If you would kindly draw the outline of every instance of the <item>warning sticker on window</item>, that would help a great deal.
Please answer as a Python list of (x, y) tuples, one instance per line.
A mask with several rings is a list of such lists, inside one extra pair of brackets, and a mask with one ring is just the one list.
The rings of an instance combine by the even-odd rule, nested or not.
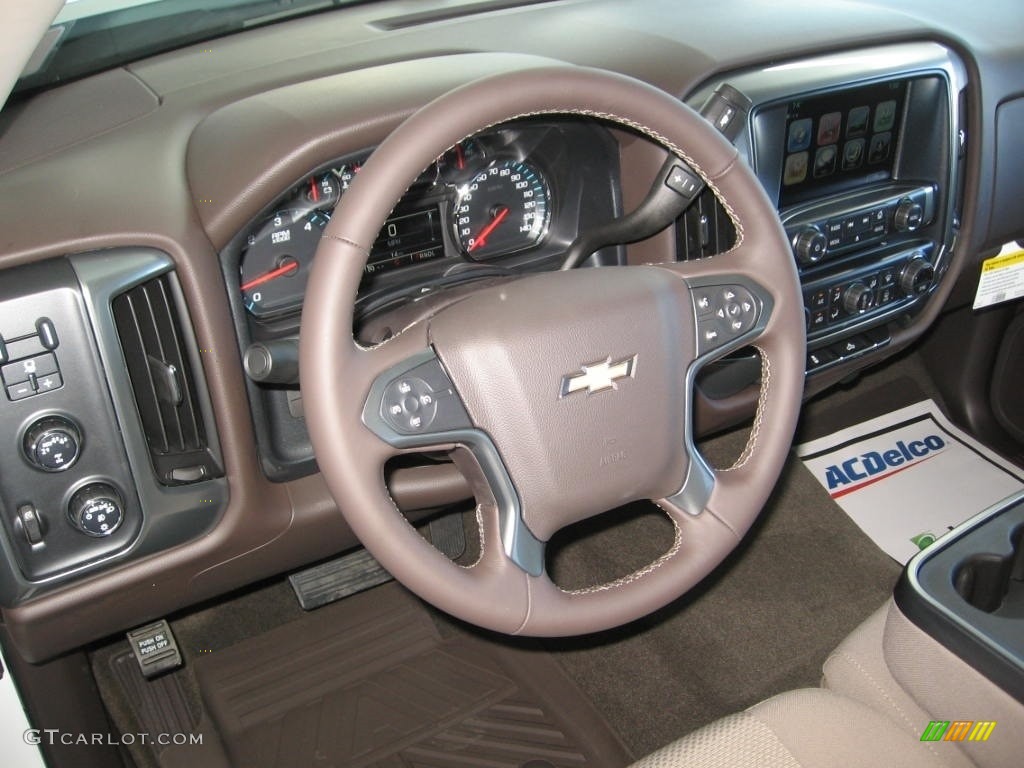
[(1024, 250), (1016, 243), (1005, 244), (999, 254), (984, 261), (973, 308), (980, 309), (1019, 298), (1024, 297)]

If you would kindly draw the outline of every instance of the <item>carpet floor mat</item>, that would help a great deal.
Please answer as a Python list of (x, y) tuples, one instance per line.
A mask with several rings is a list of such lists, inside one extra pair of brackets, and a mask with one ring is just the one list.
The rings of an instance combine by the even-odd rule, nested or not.
[(420, 768), (474, 766), (501, 768), (592, 766), (622, 766), (630, 763), (630, 755), (602, 718), (549, 655), (539, 651), (485, 642), (462, 634), (442, 639), (425, 608), (399, 585), (389, 584), (333, 605), (196, 661), (195, 668), (202, 698), (237, 768), (301, 768), (305, 766), (376, 766)]

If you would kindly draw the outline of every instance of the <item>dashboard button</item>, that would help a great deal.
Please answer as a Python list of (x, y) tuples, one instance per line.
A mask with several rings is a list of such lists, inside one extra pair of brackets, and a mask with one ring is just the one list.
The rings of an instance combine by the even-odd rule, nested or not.
[(812, 369), (821, 367), (835, 361), (837, 357), (830, 349), (826, 348), (807, 353), (807, 369)]
[(48, 351), (43, 345), (39, 337), (34, 336), (18, 340), (6, 342), (7, 352), (7, 358), (10, 360), (19, 360), (23, 358), (39, 355)]
[(863, 351), (873, 345), (865, 337), (857, 335), (835, 344), (830, 347), (830, 350), (840, 358), (848, 357)]
[(32, 396), (35, 392), (30, 382), (27, 381), (16, 384), (7, 387), (6, 391), (9, 400), (16, 401)]
[(51, 352), (4, 365), (0, 371), (6, 383), (10, 384), (29, 380), (30, 376), (34, 375), (38, 378), (56, 373), (58, 369), (55, 356)]
[(36, 325), (36, 329), (42, 346), (49, 350), (57, 349), (59, 341), (55, 327), (53, 323), (49, 318), (44, 317), (37, 320)]

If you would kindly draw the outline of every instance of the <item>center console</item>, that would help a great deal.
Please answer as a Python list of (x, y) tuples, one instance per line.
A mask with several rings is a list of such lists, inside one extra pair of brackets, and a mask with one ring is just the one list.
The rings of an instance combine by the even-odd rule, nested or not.
[(895, 592), (896, 602), (904, 614), (925, 631), (1018, 700), (1024, 702), (1024, 493), (1019, 493), (968, 521), (919, 554), (909, 563)]
[[(729, 75), (726, 80), (754, 101), (748, 132), (736, 142), (777, 207), (792, 247), (803, 290), (808, 340), (807, 370), (809, 377), (857, 358), (867, 357), (887, 346), (893, 329), (911, 324), (934, 293), (948, 267), (958, 228), (965, 137), (961, 104), (966, 80), (962, 63), (945, 46), (929, 43), (914, 43), (814, 58)], [(690, 103), (700, 103), (720, 80), (695, 93)]]

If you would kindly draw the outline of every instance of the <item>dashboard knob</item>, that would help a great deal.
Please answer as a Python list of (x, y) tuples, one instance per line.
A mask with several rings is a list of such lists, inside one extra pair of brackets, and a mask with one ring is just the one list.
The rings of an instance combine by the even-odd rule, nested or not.
[(828, 242), (826, 236), (817, 227), (809, 226), (799, 232), (793, 241), (794, 252), (799, 262), (804, 265), (816, 263), (826, 255)]
[(47, 416), (36, 421), (27, 429), (23, 437), (23, 447), (26, 457), (36, 468), (48, 472), (59, 472), (70, 468), (76, 461), (80, 454), (82, 441), (81, 431), (75, 423), (66, 417), (58, 416)]
[(934, 275), (934, 267), (923, 255), (914, 255), (900, 271), (898, 284), (903, 293), (908, 296), (923, 294), (929, 289)]
[(120, 525), (123, 519), (123, 505), (120, 495), (114, 487), (106, 483), (96, 482), (87, 485), (76, 491), (69, 502), (68, 513), (71, 521), (78, 530), (90, 536), (101, 537), (112, 534)]
[(855, 282), (845, 289), (842, 300), (844, 309), (850, 314), (860, 314), (872, 308), (875, 303), (875, 299), (873, 290), (863, 283)]
[(902, 232), (912, 232), (919, 228), (923, 220), (923, 209), (921, 205), (909, 199), (905, 199), (898, 204), (893, 215), (893, 222), (896, 230)]

